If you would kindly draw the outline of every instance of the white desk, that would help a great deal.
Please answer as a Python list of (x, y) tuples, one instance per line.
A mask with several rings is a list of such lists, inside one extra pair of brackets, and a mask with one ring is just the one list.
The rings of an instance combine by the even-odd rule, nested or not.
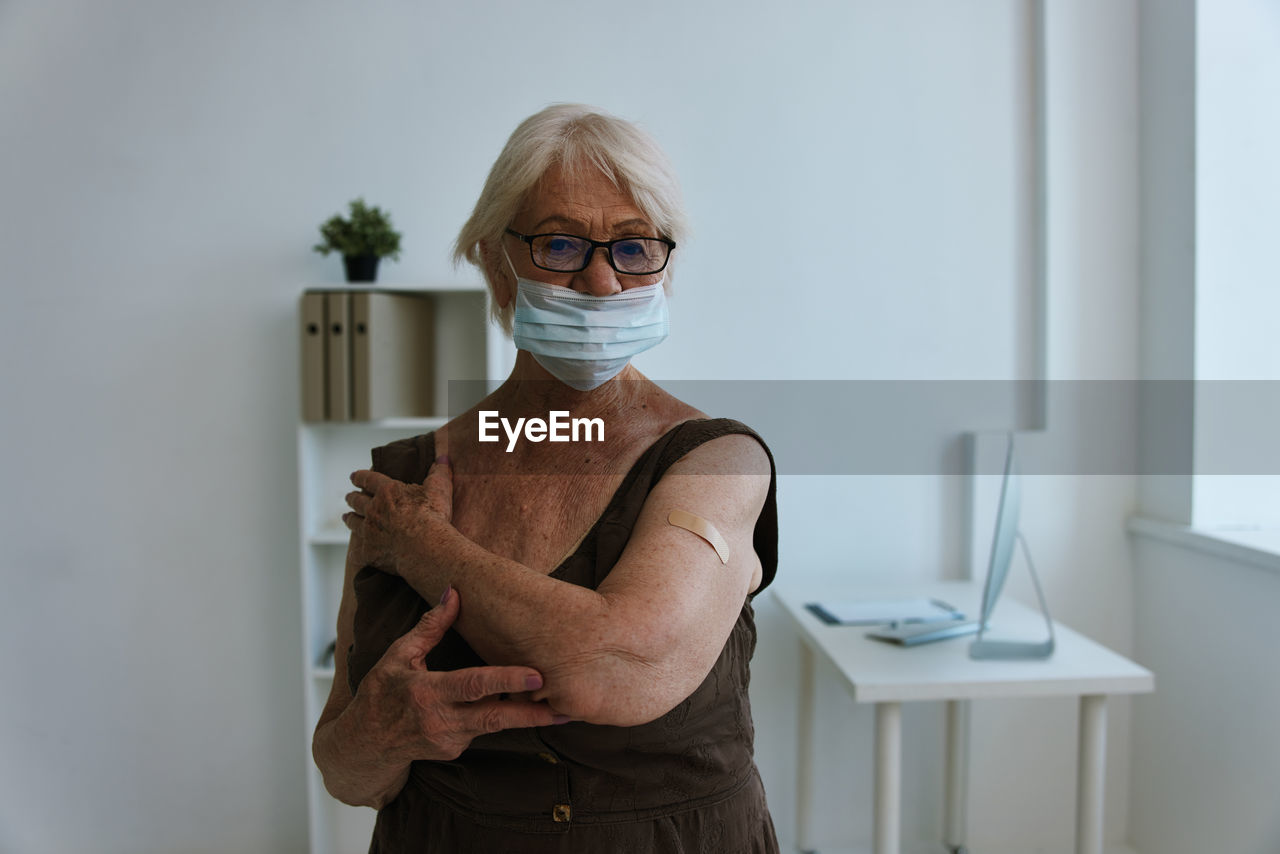
[[(1151, 692), (1155, 686), (1152, 672), (1055, 622), (1056, 652), (1045, 661), (973, 661), (967, 655), (972, 635), (914, 647), (902, 647), (865, 638), (868, 627), (826, 625), (805, 608), (806, 602), (929, 596), (942, 599), (972, 616), (981, 597), (981, 583), (942, 582), (899, 590), (832, 586), (776, 588), (774, 594), (798, 630), (804, 652), (799, 719), (798, 848), (807, 849), (811, 776), (814, 656), (826, 661), (842, 676), (856, 703), (875, 703), (875, 726), (873, 854), (900, 854), (901, 789), (901, 703), (916, 701), (947, 702), (947, 752), (946, 843), (954, 853), (964, 851), (965, 719), (968, 700), (1008, 697), (1076, 696), (1080, 698), (1076, 835), (1076, 854), (1102, 854), (1107, 695)], [(1046, 627), (1040, 614), (1006, 597), (998, 603), (988, 637), (1033, 640), (1045, 638)]]

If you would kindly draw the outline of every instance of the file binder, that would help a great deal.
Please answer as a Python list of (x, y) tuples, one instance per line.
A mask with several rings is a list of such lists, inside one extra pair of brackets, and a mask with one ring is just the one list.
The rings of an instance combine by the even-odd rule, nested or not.
[(307, 422), (319, 422), (327, 419), (327, 382), (325, 338), (327, 334), (326, 323), (326, 305), (325, 294), (308, 292), (302, 295), (299, 310), (301, 327), (300, 334), (301, 348), (300, 361), (301, 367), (302, 419)]
[(350, 295), (345, 292), (330, 292), (326, 294), (326, 355), (328, 400), (327, 421), (350, 421), (352, 416), (351, 398), (350, 308)]
[(433, 382), (434, 367), (433, 302), (427, 295), (365, 291), (351, 294), (351, 381), (352, 419), (359, 421), (396, 417), (425, 417), (433, 414), (434, 393)]
[(398, 417), (428, 417), (435, 414), (436, 335), (433, 299), (429, 294), (364, 290), (306, 291), (299, 305), (302, 379), (302, 416), (304, 421), (362, 421)]

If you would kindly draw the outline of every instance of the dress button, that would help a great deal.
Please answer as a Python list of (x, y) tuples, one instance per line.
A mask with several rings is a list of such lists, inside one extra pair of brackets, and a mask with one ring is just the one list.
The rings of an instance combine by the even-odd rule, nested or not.
[(536, 755), (544, 761), (550, 764), (558, 764), (559, 762), (558, 758), (550, 752), (541, 752)]
[(571, 815), (571, 807), (567, 804), (556, 804), (553, 809), (553, 820), (556, 822), (566, 822), (570, 821)]

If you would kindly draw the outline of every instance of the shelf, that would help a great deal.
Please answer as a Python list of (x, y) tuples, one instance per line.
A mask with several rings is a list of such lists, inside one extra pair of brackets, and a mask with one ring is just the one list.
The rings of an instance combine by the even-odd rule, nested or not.
[(339, 432), (364, 429), (370, 431), (391, 431), (398, 432), (407, 431), (428, 432), (444, 426), (449, 420), (447, 416), (425, 416), (421, 417), (396, 417), (365, 421), (327, 421), (303, 422), (306, 428), (313, 431), (328, 431)]
[(361, 292), (428, 293), (473, 293), (486, 294), (487, 288), (481, 280), (443, 285), (424, 283), (405, 283), (383, 282), (359, 283), (336, 282), (329, 284), (317, 284), (304, 287), (303, 290), (309, 292), (336, 292), (340, 291)]
[(350, 532), (346, 527), (335, 528), (327, 527), (311, 534), (307, 538), (307, 544), (314, 546), (347, 546), (349, 542)]
[[(487, 289), (478, 281), (444, 286), (396, 283), (316, 285), (305, 289), (312, 292), (383, 292), (429, 295), (433, 298), (433, 396), (432, 417), (390, 417), (369, 421), (303, 421), (298, 427), (300, 582), (303, 611), (301, 649), (306, 677), (305, 706), (308, 740), (331, 691), (336, 671), (325, 653), (333, 638), (340, 606), (349, 533), (340, 517), (347, 509), (344, 496), (350, 491), (349, 473), (371, 466), (370, 449), (398, 440), (431, 432), (445, 425), (450, 407), (450, 383), (466, 383), (454, 388), (455, 406), (462, 405), (477, 381), (492, 388), (509, 373), (516, 357), (513, 344), (489, 320)], [(311, 854), (331, 854), (368, 848), (374, 812), (346, 807), (327, 794), (315, 765), (309, 759), (306, 772)]]
[(372, 427), (376, 429), (392, 430), (396, 431), (409, 430), (424, 433), (439, 429), (445, 425), (449, 420), (447, 416), (434, 416), (421, 418), (387, 418), (367, 423)]

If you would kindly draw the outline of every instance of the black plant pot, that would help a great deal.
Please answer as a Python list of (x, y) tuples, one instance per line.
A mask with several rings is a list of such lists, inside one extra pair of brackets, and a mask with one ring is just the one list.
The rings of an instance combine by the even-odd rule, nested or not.
[(348, 282), (374, 282), (376, 279), (379, 256), (369, 254), (356, 256), (347, 255), (343, 258)]

